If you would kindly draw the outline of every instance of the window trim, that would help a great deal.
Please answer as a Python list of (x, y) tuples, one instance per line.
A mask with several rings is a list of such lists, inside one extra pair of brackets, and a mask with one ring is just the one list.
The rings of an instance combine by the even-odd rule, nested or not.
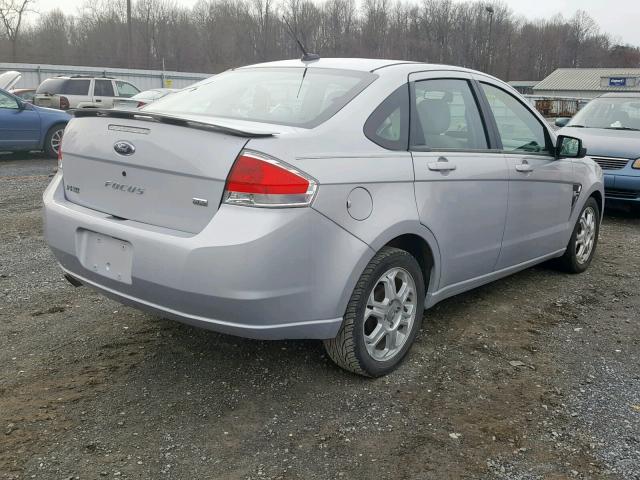
[[(478, 96), (478, 92), (474, 85), (474, 79), (470, 78), (464, 78), (453, 76), (444, 76), (440, 77), (435, 77), (413, 80), (409, 82), (410, 93), (409, 98), (409, 150), (413, 152), (427, 153), (430, 152), (452, 152), (475, 153), (501, 153), (499, 149), (494, 148), (495, 143), (488, 123), (481, 105), (481, 97)], [(484, 149), (456, 148), (432, 148), (425, 146), (415, 146), (412, 140), (413, 132), (413, 123), (415, 107), (415, 83), (433, 81), (435, 80), (455, 80), (465, 82), (469, 89), (477, 109), (482, 125), (486, 142), (488, 148)]]
[[(410, 89), (408, 83), (404, 83), (393, 91), (376, 106), (367, 118), (363, 126), (363, 133), (367, 139), (384, 149), (391, 151), (409, 151), (410, 123)], [(405, 88), (405, 96), (404, 101), (400, 106), (400, 129), (401, 137), (398, 141), (388, 140), (380, 142), (379, 139), (370, 128), (370, 122), (375, 121), (374, 117), (385, 103), (393, 96), (402, 91)], [(392, 142), (398, 145), (396, 147), (391, 147)], [(393, 112), (392, 110), (389, 114)]]
[[(486, 114), (488, 117), (493, 129), (495, 129), (496, 142), (496, 146), (501, 153), (510, 155), (517, 154), (528, 156), (555, 157), (555, 147), (548, 129), (546, 125), (542, 122), (534, 112), (531, 107), (507, 90), (499, 85), (483, 80), (475, 80), (478, 84), (478, 89), (480, 94), (487, 109)], [(505, 150), (502, 141), (495, 117), (489, 103), (483, 88), (482, 84), (488, 85), (501, 91), (510, 96), (527, 110), (538, 123), (542, 127), (545, 138), (545, 148), (549, 151), (545, 152), (529, 152), (522, 150)]]

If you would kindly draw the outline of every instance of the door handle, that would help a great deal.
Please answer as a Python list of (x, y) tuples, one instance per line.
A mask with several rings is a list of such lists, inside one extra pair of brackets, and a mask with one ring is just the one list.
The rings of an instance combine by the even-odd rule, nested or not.
[(102, 99), (95, 99), (95, 100), (97, 103), (102, 102)]
[(439, 171), (443, 172), (448, 171), (452, 171), (456, 169), (456, 165), (450, 162), (447, 158), (443, 157), (439, 157), (436, 162), (431, 162), (427, 164), (429, 170), (434, 171)]
[(516, 165), (515, 169), (519, 172), (525, 173), (529, 173), (534, 170), (533, 166), (529, 164), (527, 160), (523, 160), (521, 164)]

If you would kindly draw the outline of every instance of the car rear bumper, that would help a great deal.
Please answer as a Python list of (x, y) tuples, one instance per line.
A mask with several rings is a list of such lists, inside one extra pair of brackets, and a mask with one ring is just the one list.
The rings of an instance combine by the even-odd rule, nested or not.
[[(308, 338), (332, 338), (338, 333), (351, 289), (372, 253), (367, 245), (312, 209), (259, 209), (223, 204), (203, 231), (195, 235), (124, 220), (71, 203), (64, 196), (62, 176), (57, 174), (44, 194), (45, 238), (65, 273), (123, 303), (186, 323), (229, 334), (259, 339)], [(106, 276), (88, 265), (82, 235), (88, 231), (125, 242), (131, 247), (130, 280), (120, 281)]]

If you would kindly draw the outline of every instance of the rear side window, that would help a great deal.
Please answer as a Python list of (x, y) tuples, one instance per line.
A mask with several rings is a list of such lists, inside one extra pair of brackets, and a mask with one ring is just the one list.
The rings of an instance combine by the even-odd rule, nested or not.
[(518, 151), (536, 153), (548, 152), (550, 150), (548, 145), (546, 131), (538, 119), (526, 107), (510, 94), (489, 84), (481, 83), (482, 88), (486, 96), (497, 125), (504, 151), (513, 152)]
[(488, 146), (486, 131), (474, 96), (468, 81), (460, 79), (434, 79), (415, 82), (412, 98), (412, 108), (415, 113), (411, 117), (411, 138), (412, 148), (418, 149), (441, 150), (486, 150)]
[(122, 97), (129, 98), (139, 93), (140, 93), (138, 89), (132, 85), (126, 82), (120, 81), (116, 81), (116, 87), (118, 92), (118, 96)]
[(154, 111), (164, 113), (203, 115), (308, 128), (312, 128), (329, 119), (367, 87), (377, 76), (369, 72), (301, 66), (302, 67), (271, 67), (243, 68), (219, 74), (203, 83), (165, 97), (145, 108), (145, 112)]
[(81, 95), (85, 96), (89, 94), (90, 80), (86, 79), (87, 80), (69, 80), (65, 82), (62, 89), (61, 94), (74, 95)]
[(376, 108), (367, 120), (364, 126), (364, 133), (370, 140), (384, 148), (391, 150), (407, 150), (408, 146), (409, 118), (409, 92), (408, 85), (403, 85), (395, 91)]
[(114, 92), (112, 82), (111, 80), (100, 80), (96, 79), (94, 87), (94, 96), (114, 97)]

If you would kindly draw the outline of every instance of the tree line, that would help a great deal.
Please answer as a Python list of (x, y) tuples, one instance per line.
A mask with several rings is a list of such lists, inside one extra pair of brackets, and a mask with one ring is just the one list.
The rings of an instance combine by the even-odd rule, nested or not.
[(536, 20), (521, 18), (501, 2), (434, 0), (327, 0), (201, 0), (189, 9), (172, 0), (131, 0), (131, 42), (128, 35), (127, 0), (90, 0), (72, 14), (57, 9), (36, 15), (37, 0), (0, 0), (0, 60), (20, 62), (159, 69), (216, 73), (232, 67), (270, 60), (299, 57), (300, 53), (288, 30), (287, 22), (309, 51), (325, 56), (389, 58), (459, 65), (489, 72), (505, 80), (540, 80), (558, 67), (640, 67), (640, 48), (617, 43), (612, 35), (601, 31), (596, 22), (583, 10), (567, 18), (561, 16)]

